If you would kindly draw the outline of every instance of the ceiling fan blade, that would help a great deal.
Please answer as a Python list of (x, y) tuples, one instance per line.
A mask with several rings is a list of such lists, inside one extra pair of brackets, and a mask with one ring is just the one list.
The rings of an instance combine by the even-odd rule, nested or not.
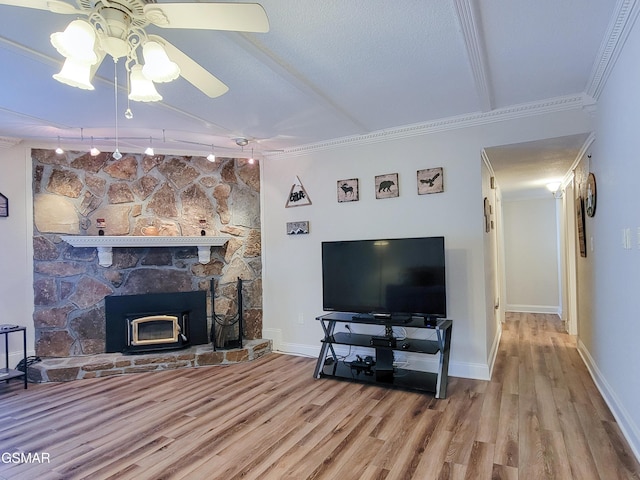
[(7, 5), (28, 8), (44, 10), (62, 14), (71, 14), (82, 13), (82, 11), (67, 3), (59, 0), (0, 0), (0, 5)]
[(148, 38), (161, 44), (164, 48), (169, 58), (179, 66), (180, 70), (180, 74), (182, 77), (211, 98), (215, 98), (222, 95), (228, 91), (228, 87), (200, 65), (184, 53), (161, 37), (154, 35), (148, 35)]
[(144, 10), (146, 18), (152, 23), (160, 27), (169, 28), (199, 29), (256, 32), (269, 32), (269, 23), (265, 10), (261, 5), (253, 3), (165, 3), (161, 4), (153, 3), (145, 5)]

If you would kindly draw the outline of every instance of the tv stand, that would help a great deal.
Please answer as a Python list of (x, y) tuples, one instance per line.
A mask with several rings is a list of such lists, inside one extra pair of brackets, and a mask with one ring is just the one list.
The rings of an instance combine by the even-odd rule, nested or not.
[[(452, 324), (452, 320), (427, 318), (423, 317), (409, 317), (408, 322), (403, 318), (392, 317), (380, 319), (373, 316), (341, 312), (335, 312), (315, 318), (321, 323), (325, 335), (314, 373), (314, 378), (332, 378), (384, 385), (390, 387), (401, 388), (434, 393), (436, 398), (446, 398), (449, 358)], [(394, 351), (402, 351), (439, 356), (437, 373), (398, 368), (393, 366)], [(354, 362), (339, 360), (333, 345), (345, 345), (370, 348), (376, 350), (372, 363), (365, 368), (358, 364), (354, 368)], [(385, 334), (381, 336), (343, 332), (334, 333), (337, 323), (356, 323), (385, 326)], [(393, 326), (435, 330), (437, 340), (428, 340), (406, 338), (400, 341), (393, 336)]]

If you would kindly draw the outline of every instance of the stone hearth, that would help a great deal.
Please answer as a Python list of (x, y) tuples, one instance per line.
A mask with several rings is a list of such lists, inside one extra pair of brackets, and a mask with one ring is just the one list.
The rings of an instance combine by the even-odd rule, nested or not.
[(231, 364), (254, 360), (272, 351), (272, 345), (270, 340), (246, 340), (242, 349), (222, 350), (213, 351), (212, 345), (201, 345), (182, 350), (136, 355), (126, 355), (119, 353), (103, 354), (58, 358), (48, 358), (29, 367), (29, 380), (36, 383), (51, 382), (63, 382), (82, 379), (182, 368)]

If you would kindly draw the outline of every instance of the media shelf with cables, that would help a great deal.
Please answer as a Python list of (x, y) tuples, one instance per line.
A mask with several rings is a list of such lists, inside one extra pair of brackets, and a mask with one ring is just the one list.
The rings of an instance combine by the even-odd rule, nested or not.
[[(384, 385), (385, 386), (434, 393), (436, 398), (446, 398), (452, 321), (447, 319), (435, 319), (419, 317), (379, 319), (375, 317), (343, 312), (335, 312), (315, 318), (321, 323), (325, 335), (314, 373), (314, 378), (332, 378)], [(429, 372), (394, 366), (394, 351), (399, 351), (438, 356), (437, 372)], [(436, 339), (431, 340), (405, 337), (397, 338), (393, 332), (393, 327), (434, 330)], [(334, 345), (374, 349), (375, 355), (356, 356), (356, 360), (350, 361), (340, 357), (335, 353)], [(384, 326), (385, 330), (384, 335), (375, 335), (351, 332), (350, 323)], [(334, 332), (338, 323), (347, 324), (348, 332)]]

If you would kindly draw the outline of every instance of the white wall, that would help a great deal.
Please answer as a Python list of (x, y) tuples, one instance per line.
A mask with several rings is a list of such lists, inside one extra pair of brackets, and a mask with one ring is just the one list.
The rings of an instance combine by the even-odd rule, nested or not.
[[(314, 318), (322, 313), (321, 269), (320, 244), (325, 240), (444, 235), (446, 246), (448, 313), (453, 322), (453, 334), (450, 373), (455, 376), (488, 379), (490, 350), (498, 330), (487, 316), (493, 305), (487, 306), (485, 278), (481, 152), (484, 147), (514, 143), (590, 131), (590, 119), (583, 111), (567, 110), (559, 112), (397, 139), (385, 139), (384, 135), (372, 136), (370, 141), (336, 142), (326, 147), (265, 159), (262, 173), (264, 336), (273, 339), (276, 349), (299, 354), (317, 355), (323, 330)], [(416, 192), (416, 171), (420, 169), (444, 166), (445, 193), (419, 196)], [(373, 178), (378, 175), (399, 172), (400, 198), (375, 200)], [(338, 204), (336, 197), (336, 181), (351, 178), (360, 178), (361, 201)], [(285, 208), (286, 200), (296, 174), (300, 178), (312, 201), (310, 206)], [(310, 220), (310, 235), (285, 236), (286, 221)]]
[(534, 198), (513, 200), (503, 199), (502, 203), (504, 220), (506, 304), (506, 311), (560, 314), (558, 236), (558, 228), (556, 216), (556, 201), (550, 193), (548, 198)]
[[(0, 324), (16, 324), (27, 327), (27, 343), (28, 355), (34, 355), (33, 300), (33, 262), (32, 223), (31, 162), (29, 150), (20, 145), (12, 148), (0, 151), (0, 192), (9, 199), (9, 217), (0, 219), (0, 292)], [(15, 333), (9, 336), (10, 367), (14, 368), (22, 358), (22, 335)], [(4, 367), (4, 338), (0, 342), (0, 368)]]
[[(589, 302), (591, 309), (591, 321), (588, 325), (585, 319), (579, 319), (579, 347), (599, 386), (636, 453), (640, 458), (640, 380), (635, 367), (640, 364), (640, 349), (638, 345), (640, 337), (640, 253), (638, 231), (640, 224), (640, 209), (638, 200), (640, 172), (640, 136), (637, 129), (640, 123), (640, 25), (636, 22), (598, 100), (596, 119), (596, 140), (593, 145), (589, 169), (595, 173), (597, 182), (597, 204), (595, 216), (586, 220), (587, 238), (593, 236), (593, 252), (589, 250), (587, 259), (578, 258), (579, 263), (591, 262), (589, 267), (583, 269), (578, 281), (591, 283), (590, 298), (579, 298), (580, 303)], [(631, 249), (624, 249), (622, 245), (622, 231), (628, 227), (631, 231)]]

